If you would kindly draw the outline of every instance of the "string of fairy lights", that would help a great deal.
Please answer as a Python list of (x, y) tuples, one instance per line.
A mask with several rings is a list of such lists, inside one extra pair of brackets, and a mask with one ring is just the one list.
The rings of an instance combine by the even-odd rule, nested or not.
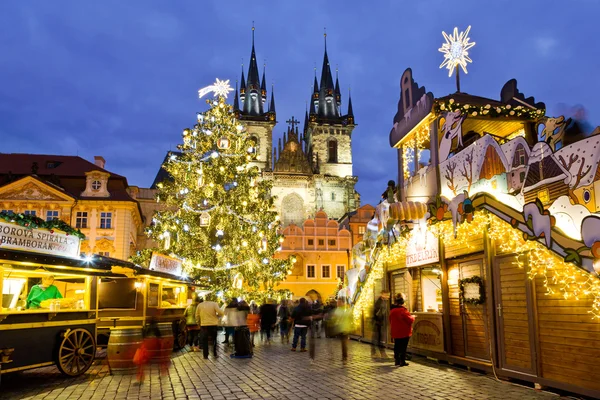
[[(449, 247), (458, 247), (472, 251), (481, 250), (485, 232), (501, 254), (513, 254), (518, 267), (525, 269), (529, 279), (543, 285), (544, 291), (548, 296), (559, 295), (564, 299), (582, 300), (591, 302), (590, 311), (593, 319), (600, 319), (600, 279), (573, 264), (563, 260), (546, 247), (536, 241), (523, 240), (522, 232), (514, 228), (508, 223), (486, 210), (481, 210), (475, 214), (472, 222), (459, 224), (456, 228), (456, 237), (452, 221), (448, 220), (431, 225), (429, 229)], [(373, 293), (376, 282), (383, 277), (385, 264), (395, 264), (403, 262), (406, 256), (406, 249), (409, 243), (409, 237), (400, 236), (392, 245), (383, 247), (373, 264), (357, 298), (353, 312), (355, 323), (361, 320), (363, 310), (370, 306), (369, 293)]]

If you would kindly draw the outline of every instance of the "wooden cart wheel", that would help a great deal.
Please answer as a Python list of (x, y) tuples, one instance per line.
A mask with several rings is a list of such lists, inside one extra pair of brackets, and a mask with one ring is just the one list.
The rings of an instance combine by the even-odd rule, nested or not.
[(176, 336), (175, 345), (177, 350), (185, 347), (187, 343), (187, 336), (186, 321), (182, 319), (182, 320), (176, 322), (176, 333), (175, 331)]
[(95, 358), (96, 346), (95, 340), (92, 334), (86, 329), (77, 328), (72, 330), (69, 329), (62, 334), (62, 341), (58, 348), (56, 364), (60, 372), (68, 376), (78, 376), (86, 372), (92, 364)]

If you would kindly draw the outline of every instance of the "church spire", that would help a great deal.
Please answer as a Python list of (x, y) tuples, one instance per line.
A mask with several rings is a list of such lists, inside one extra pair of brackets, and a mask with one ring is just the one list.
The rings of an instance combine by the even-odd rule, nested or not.
[(246, 86), (246, 83), (244, 73), (244, 66), (243, 61), (241, 65), (242, 70), (241, 75), (240, 96), (241, 101), (244, 102)]
[(239, 109), (238, 92), (238, 83), (236, 80), (236, 85), (235, 89), (234, 98), (233, 110), (236, 111), (240, 110)]
[(349, 124), (354, 124), (354, 119), (352, 103), (351, 96), (350, 88), (349, 91), (348, 109), (347, 116), (347, 120)]
[(269, 111), (270, 113), (274, 113), (276, 112), (275, 109), (274, 90), (274, 85), (272, 85), (271, 97)]
[(338, 109), (335, 100), (335, 89), (328, 56), (326, 44), (326, 33), (324, 34), (325, 40), (325, 47), (321, 78), (319, 88), (318, 103), (317, 112), (320, 117), (331, 118), (339, 117)]
[(267, 98), (266, 85), (266, 61), (263, 66), (263, 72), (261, 86), (261, 95), (263, 104), (265, 103)]
[[(253, 25), (252, 30), (252, 46), (250, 63), (246, 85), (245, 95), (243, 107), (243, 114), (251, 116), (259, 116), (263, 114), (263, 102), (261, 90), (261, 85), (257, 63), (254, 38), (255, 29)], [(266, 90), (265, 92), (265, 99), (266, 97)]]

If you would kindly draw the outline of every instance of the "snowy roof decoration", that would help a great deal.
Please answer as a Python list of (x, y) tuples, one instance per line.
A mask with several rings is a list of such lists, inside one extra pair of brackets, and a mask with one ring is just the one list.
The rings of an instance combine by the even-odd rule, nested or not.
[(568, 169), (572, 177), (569, 183), (570, 186), (576, 188), (589, 185), (594, 181), (600, 162), (600, 135), (597, 135), (581, 140), (564, 147), (555, 152), (555, 156), (562, 166)]
[[(535, 189), (543, 185), (547, 185), (564, 179), (566, 184), (570, 179), (570, 174), (554, 156), (550, 146), (544, 142), (537, 142), (534, 146), (530, 154), (529, 163), (526, 174), (525, 182), (523, 188), (524, 192)], [(539, 165), (541, 161), (542, 166), (541, 177)]]
[(447, 166), (453, 163), (456, 165), (456, 172), (454, 176), (455, 184), (457, 188), (463, 187), (468, 185), (466, 178), (459, 172), (468, 167), (467, 158), (473, 153), (472, 180), (474, 182), (478, 181), (481, 169), (485, 160), (486, 153), (489, 146), (493, 146), (498, 154), (506, 170), (509, 170), (507, 160), (505, 155), (495, 139), (489, 135), (485, 135), (450, 158), (440, 164), (440, 169), (442, 172), (442, 179)]
[[(529, 146), (525, 138), (521, 136), (517, 136), (517, 137), (505, 143), (500, 146), (503, 152), (509, 167), (512, 165), (515, 151), (520, 143), (523, 146), (527, 155), (529, 156), (531, 151)], [(510, 170), (511, 168), (506, 169)]]

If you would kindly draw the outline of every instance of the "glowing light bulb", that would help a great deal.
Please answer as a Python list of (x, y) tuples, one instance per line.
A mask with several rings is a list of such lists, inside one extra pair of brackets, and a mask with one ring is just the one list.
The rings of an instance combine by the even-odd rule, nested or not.
[(248, 202), (247, 204), (247, 201), (244, 200), (242, 203), (243, 206), (247, 206)]
[(248, 246), (248, 242), (245, 240), (242, 241), (242, 246), (245, 247), (247, 247)]
[(268, 258), (263, 258), (262, 262), (265, 264), (268, 264), (269, 262)]
[(190, 231), (189, 230), (189, 225), (185, 224), (184, 223), (183, 230), (186, 232)]
[(220, 172), (224, 172), (225, 170), (226, 169), (222, 166), (219, 168)]
[(224, 234), (223, 230), (217, 230), (216, 235), (218, 237), (220, 237), (224, 235)]
[(220, 244), (216, 244), (218, 245), (215, 245), (214, 249), (217, 251), (220, 251), (222, 248)]

